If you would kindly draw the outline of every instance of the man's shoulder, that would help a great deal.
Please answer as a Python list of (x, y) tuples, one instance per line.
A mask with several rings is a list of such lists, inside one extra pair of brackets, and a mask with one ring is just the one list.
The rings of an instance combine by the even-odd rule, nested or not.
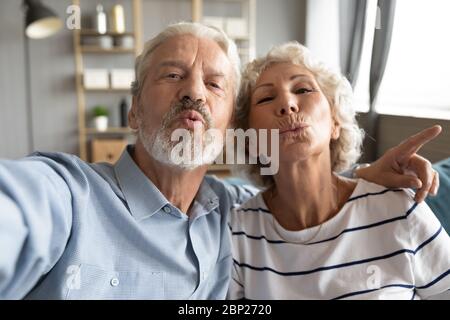
[(42, 152), (38, 151), (33, 153), (26, 157), (19, 160), (19, 162), (28, 163), (38, 163), (44, 165), (44, 168), (48, 168), (59, 176), (63, 177), (66, 181), (74, 179), (84, 183), (82, 184), (88, 183), (91, 178), (95, 177), (95, 179), (99, 178), (102, 180), (114, 181), (114, 165), (107, 163), (90, 163), (81, 159), (77, 155), (60, 152)]
[(48, 177), (56, 173), (59, 175), (69, 175), (81, 169), (83, 161), (74, 155), (58, 152), (36, 152), (16, 160), (0, 159), (0, 165), (4, 168), (17, 175), (21, 174), (26, 175), (38, 176), (43, 174)]
[(29, 161), (40, 161), (45, 162), (49, 164), (57, 164), (65, 166), (76, 167), (82, 169), (104, 170), (108, 168), (113, 168), (113, 165), (108, 163), (90, 163), (86, 161), (81, 159), (79, 156), (72, 154), (61, 152), (47, 152), (37, 151), (20, 160)]
[(62, 152), (48, 152), (36, 151), (24, 158), (19, 160), (26, 161), (40, 161), (48, 163), (62, 164), (71, 165), (79, 165), (87, 162), (85, 162), (76, 155)]

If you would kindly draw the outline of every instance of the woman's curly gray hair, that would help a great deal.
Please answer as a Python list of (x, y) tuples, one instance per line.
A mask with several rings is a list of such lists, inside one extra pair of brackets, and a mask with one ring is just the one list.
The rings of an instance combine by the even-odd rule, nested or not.
[[(249, 128), (248, 124), (251, 95), (260, 74), (270, 66), (277, 63), (290, 63), (303, 66), (312, 73), (330, 105), (332, 115), (340, 128), (340, 137), (330, 143), (331, 165), (333, 171), (338, 172), (346, 169), (356, 162), (360, 156), (364, 133), (359, 127), (356, 120), (356, 114), (353, 103), (353, 91), (351, 85), (345, 77), (314, 58), (308, 49), (297, 42), (293, 41), (273, 47), (266, 55), (247, 64), (242, 74), (240, 91), (238, 97), (237, 110), (235, 120), (236, 127), (246, 130)], [(273, 177), (260, 175), (260, 164), (245, 165), (239, 169), (245, 176), (258, 185), (264, 187), (270, 187), (274, 182)]]

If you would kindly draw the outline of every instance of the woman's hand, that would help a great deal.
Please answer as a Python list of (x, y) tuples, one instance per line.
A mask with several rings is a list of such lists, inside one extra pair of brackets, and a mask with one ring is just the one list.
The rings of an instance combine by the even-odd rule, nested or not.
[(426, 143), (438, 136), (442, 129), (437, 125), (426, 129), (410, 137), (403, 142), (385, 152), (383, 156), (369, 166), (364, 168), (357, 169), (356, 176), (360, 177), (371, 182), (386, 186), (387, 187), (416, 188), (417, 190), (415, 197), (415, 201), (422, 202), (428, 194), (436, 195), (439, 187), (439, 178), (438, 174), (432, 167), (430, 162), (426, 159), (415, 153)]

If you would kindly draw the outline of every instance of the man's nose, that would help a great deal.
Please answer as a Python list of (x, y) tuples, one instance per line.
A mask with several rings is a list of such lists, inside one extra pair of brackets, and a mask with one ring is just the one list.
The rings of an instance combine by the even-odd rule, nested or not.
[(204, 82), (202, 78), (200, 77), (199, 77), (192, 76), (187, 79), (186, 80), (183, 86), (180, 91), (180, 94), (179, 99), (189, 98), (191, 100), (195, 102), (206, 102), (205, 90), (206, 90)]
[(289, 94), (285, 94), (287, 95), (281, 95), (279, 98), (279, 104), (277, 108), (277, 115), (282, 116), (289, 115), (293, 113), (297, 113), (299, 112), (299, 108), (297, 99), (291, 95)]

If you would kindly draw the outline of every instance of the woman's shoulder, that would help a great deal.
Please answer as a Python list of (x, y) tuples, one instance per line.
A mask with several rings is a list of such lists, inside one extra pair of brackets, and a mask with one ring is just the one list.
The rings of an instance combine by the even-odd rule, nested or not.
[(362, 216), (372, 226), (395, 226), (390, 232), (408, 232), (412, 238), (419, 235), (430, 235), (435, 233), (440, 227), (440, 223), (432, 211), (425, 202), (417, 203), (414, 199), (415, 193), (411, 189), (397, 188), (388, 188), (360, 179), (352, 195), (347, 202), (351, 209), (353, 217)]
[(359, 179), (357, 187), (348, 202), (353, 202), (357, 208), (363, 208), (371, 214), (375, 214), (380, 218), (384, 217), (387, 221), (394, 220), (401, 220), (408, 224), (410, 228), (414, 225), (420, 227), (430, 227), (433, 229), (440, 225), (436, 217), (428, 205), (424, 202), (418, 203), (414, 200), (415, 194), (414, 190), (403, 188), (389, 188)]
[(415, 203), (414, 198), (415, 194), (413, 190), (404, 188), (391, 188), (380, 185), (367, 181), (363, 179), (358, 179), (357, 184), (352, 194), (347, 202), (360, 203), (366, 205), (374, 204), (378, 206), (382, 204), (391, 207), (395, 204), (398, 205), (409, 206)]
[(261, 209), (267, 209), (263, 196), (263, 191), (259, 191), (261, 192), (258, 192), (253, 196), (248, 199), (235, 209), (238, 211), (247, 211), (255, 209), (254, 207), (261, 207)]
[(252, 221), (264, 219), (271, 214), (266, 205), (263, 197), (262, 192), (258, 192), (257, 194), (250, 198), (240, 205), (233, 208), (231, 211), (230, 217), (232, 224), (235, 223), (243, 224)]
[(390, 188), (369, 182), (362, 179), (358, 179), (357, 184), (351, 195), (347, 200), (343, 209), (349, 214), (353, 221), (357, 221), (360, 223), (383, 225), (391, 221), (402, 221), (406, 222), (406, 217), (412, 213), (417, 208), (417, 204), (414, 200), (414, 193), (412, 190), (400, 188)]

